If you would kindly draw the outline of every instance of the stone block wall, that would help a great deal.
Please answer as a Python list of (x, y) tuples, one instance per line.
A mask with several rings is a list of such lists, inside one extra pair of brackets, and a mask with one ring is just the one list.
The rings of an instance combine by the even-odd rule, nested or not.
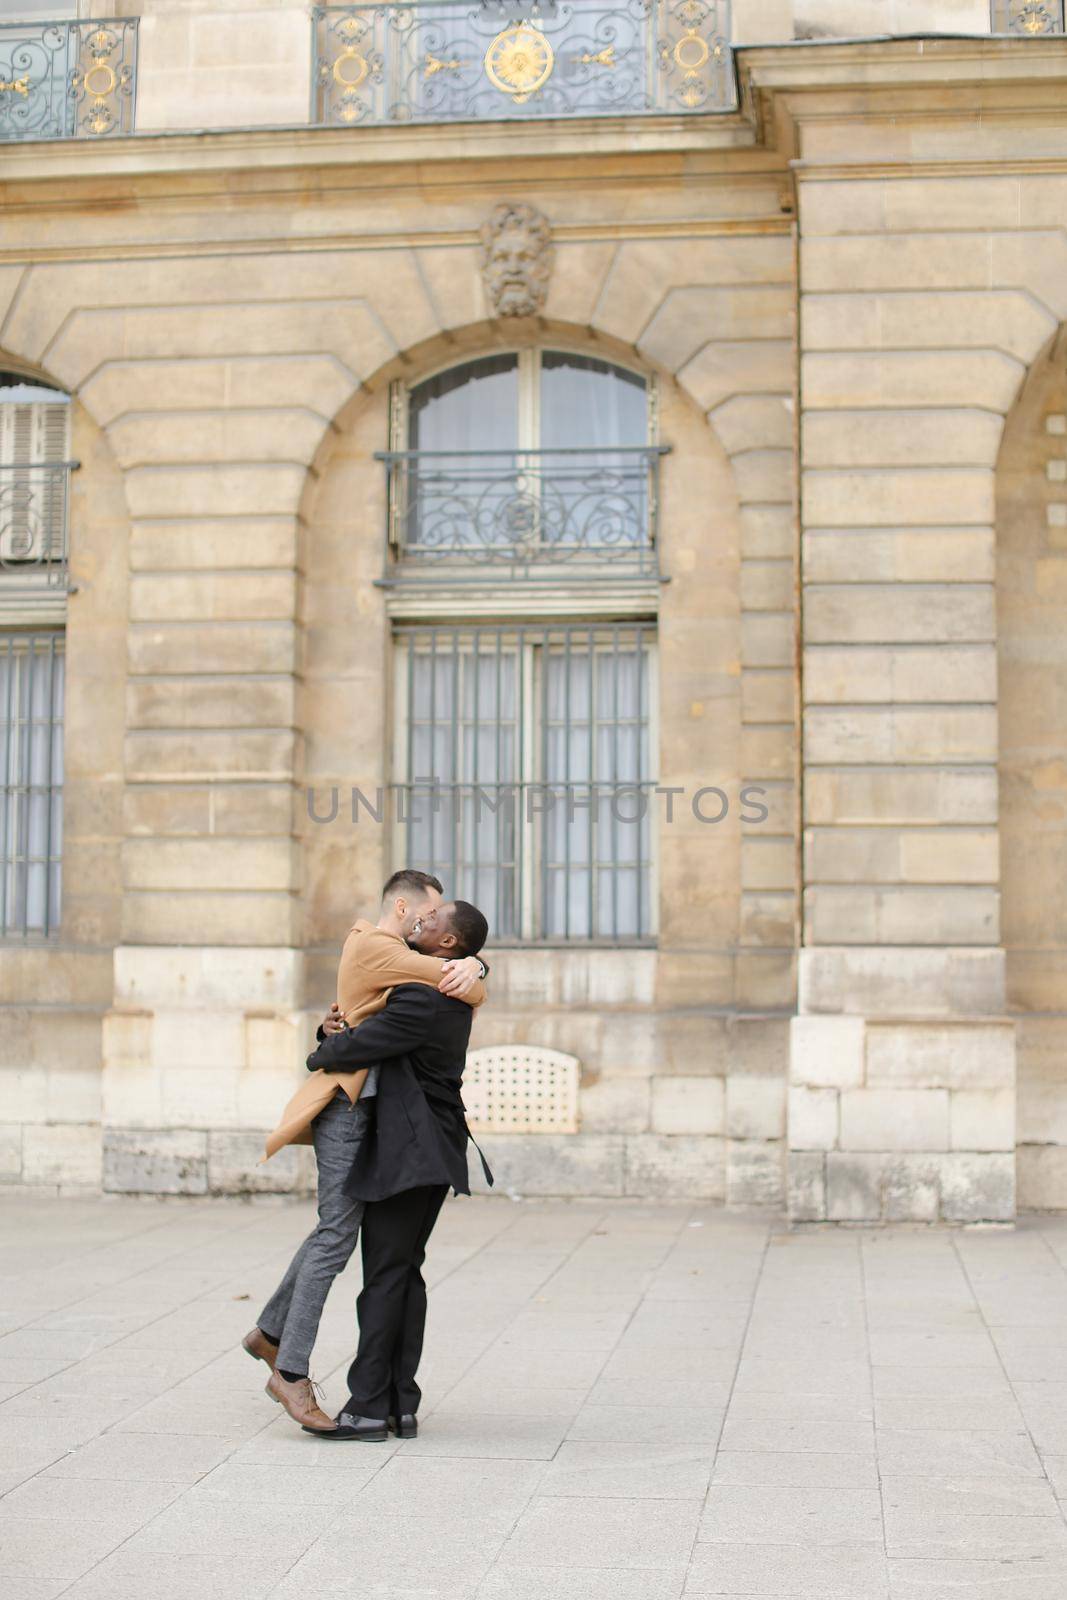
[[(970, 1061), (1018, 1015), (1022, 1195), (1043, 1205), (1066, 1193), (1062, 774), (1066, 398), (1038, 395), (1030, 454), (1003, 454), (1004, 426), (1066, 321), (1064, 42), (984, 39), (756, 49), (740, 62), (747, 92), (740, 115), (601, 127), (576, 151), (571, 129), (547, 126), (381, 131), (363, 143), (305, 129), (209, 140), (132, 140), (13, 150), (0, 295), (5, 359), (66, 385), (78, 402), (67, 771), (69, 803), (63, 937), (46, 951), (0, 950), (0, 980), (12, 1023), (0, 1099), (0, 1163), (15, 1178), (162, 1191), (305, 1182), (299, 1156), (286, 1177), (252, 1171), (251, 1151), (294, 1081), (350, 916), (370, 904), (394, 853), (391, 840), (310, 827), (301, 812), (305, 784), (376, 787), (390, 736), (388, 649), (397, 601), (380, 590), (384, 481), (374, 455), (388, 440), (389, 387), (474, 354), (539, 340), (628, 361), (657, 378), (662, 438), (674, 447), (662, 466), (659, 724), (660, 782), (756, 782), (767, 790), (768, 823), (715, 831), (687, 818), (658, 837), (659, 948), (636, 961), (527, 950), (497, 963), (489, 1042), (526, 1036), (583, 1061), (581, 1142), (513, 1146), (517, 1182), (777, 1204), (787, 1152), (797, 1216), (999, 1218), (1011, 1206), (1008, 1045), (994, 1081), (954, 1081), (944, 1060)], [(519, 192), (549, 218), (556, 256), (542, 321), (517, 332), (492, 316), (479, 279), (479, 230), (496, 202)], [(156, 64), (215, 83), (207, 4), (142, 5), (183, 37)], [(183, 91), (157, 74), (145, 81), (175, 128)], [(1032, 481), (1040, 455), (1041, 515), (1002, 486)], [(62, 1063), (95, 1056), (105, 1071), (61, 1079)], [(833, 1022), (841, 1048), (812, 1052), (810, 1039)], [(258, 23), (226, 35), (253, 58)]]
[(799, 39), (820, 39), (881, 36), (897, 34), (987, 34), (990, 30), (990, 0), (794, 0), (795, 32)]
[[(578, 1134), (487, 1134), (478, 1136), (503, 1191), (534, 1195), (589, 1194), (679, 1199), (694, 1195), (733, 1205), (783, 1207), (785, 1196), (785, 1122), (789, 1019), (786, 1015), (736, 1012), (728, 1015), (640, 1006), (641, 997), (653, 994), (656, 952), (499, 952), (494, 954), (490, 1006), (475, 1017), (473, 1046), (523, 1044), (576, 1053), (581, 1063)], [(485, 1188), (476, 1158), (470, 1168), (474, 1187)]]
[(904, 1220), (965, 1223), (1010, 1221), (1015, 1215), (1015, 1056), (1013, 1023), (1003, 1018), (951, 1022), (815, 1015), (793, 1018), (788, 1100), (790, 1214), (794, 1221), (881, 1222)]
[(103, 1021), (101, 1094), (102, 1132), (102, 1186), (105, 1192), (183, 1194), (305, 1191), (312, 1180), (313, 1165), (310, 1148), (287, 1150), (261, 1166), (263, 1137), (300, 1081), (318, 1018), (302, 1010), (303, 959), (298, 951), (265, 947), (252, 951), (227, 947), (125, 947), (115, 953), (115, 1003)]
[[(694, 1017), (630, 1013), (608, 1028), (603, 1013), (540, 1008), (531, 1013), (505, 1007), (478, 1019), (473, 1043), (556, 1044), (582, 1037), (594, 1064), (584, 1069), (579, 1094), (579, 1133), (560, 1135), (482, 1134), (478, 1139), (498, 1177), (498, 1193), (522, 1195), (594, 1195), (657, 1199), (704, 1198), (742, 1207), (784, 1206), (787, 1017), (751, 1015), (699, 1021), (706, 1048), (694, 1051)], [(314, 1185), (314, 1164), (309, 1147), (289, 1148), (261, 1166), (263, 1135), (303, 1074), (303, 1059), (320, 1013), (246, 1014), (242, 1020), (220, 1003), (217, 1012), (114, 1009), (105, 1020), (104, 1124), (83, 1130), (94, 1155), (96, 1176), (84, 1179), (114, 1194), (305, 1193)], [(255, 1093), (235, 1100), (232, 1070), (235, 1055)], [(470, 1175), (476, 1193), (486, 1189), (477, 1155), (471, 1152)], [(502, 955), (499, 965), (521, 966), (521, 955)], [(214, 1074), (216, 1090), (204, 1087)]]
[(198, 0), (134, 0), (126, 12), (140, 14), (137, 111), (138, 131), (255, 127), (308, 122), (311, 82), (311, 33), (308, 10), (287, 0), (218, 0), (207, 7)]

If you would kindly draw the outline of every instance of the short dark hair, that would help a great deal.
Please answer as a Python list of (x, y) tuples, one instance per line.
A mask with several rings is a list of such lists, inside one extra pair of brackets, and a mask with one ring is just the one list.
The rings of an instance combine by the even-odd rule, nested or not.
[(488, 923), (483, 914), (471, 903), (457, 899), (452, 905), (450, 919), (451, 930), (457, 937), (456, 950), (464, 956), (477, 955), (484, 946), (488, 933)]
[(435, 890), (439, 893), (443, 893), (443, 885), (434, 875), (415, 869), (405, 868), (394, 872), (385, 883), (382, 893), (383, 901), (397, 895), (412, 896), (419, 891)]

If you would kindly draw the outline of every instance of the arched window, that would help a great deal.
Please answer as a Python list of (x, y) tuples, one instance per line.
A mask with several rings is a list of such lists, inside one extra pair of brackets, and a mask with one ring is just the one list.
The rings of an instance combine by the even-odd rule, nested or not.
[(535, 350), (495, 354), (441, 372), (410, 388), (393, 418), (403, 431), (390, 455), (398, 577), (450, 584), (447, 600), (431, 603), (432, 625), (407, 620), (397, 626), (398, 777), (405, 794), (404, 859), (442, 875), (447, 891), (481, 905), (496, 941), (638, 943), (653, 937), (651, 802), (656, 762), (652, 726), (655, 626), (646, 596), (592, 621), (588, 596), (600, 577), (647, 578), (651, 565), (658, 447), (652, 442), (650, 387), (641, 375), (585, 354)]
[(7, 938), (45, 937), (59, 927), (63, 784), (64, 615), (70, 461), (70, 399), (64, 392), (16, 373), (0, 371), (0, 936)]
[(600, 359), (568, 352), (531, 350), (489, 356), (448, 369), (411, 388), (403, 411), (392, 485), (394, 547), (399, 559), (425, 563), (487, 560), (519, 573), (555, 562), (626, 562), (643, 568), (651, 558), (658, 450), (650, 443), (650, 396), (644, 377)]

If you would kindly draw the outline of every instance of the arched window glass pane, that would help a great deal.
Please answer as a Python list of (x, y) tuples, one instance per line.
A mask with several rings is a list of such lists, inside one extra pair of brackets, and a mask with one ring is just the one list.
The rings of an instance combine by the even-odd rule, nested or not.
[(518, 358), (513, 353), (485, 358), (436, 375), (410, 390), (409, 449), (422, 451), (473, 451), (517, 448), (518, 442)]
[(28, 379), (17, 373), (0, 371), (0, 404), (14, 404), (45, 403), (63, 405), (69, 405), (69, 395), (58, 389), (34, 379)]
[(608, 551), (635, 546), (647, 538), (648, 500), (648, 462), (634, 448), (648, 445), (647, 396), (644, 379), (597, 359), (548, 350), (542, 354), (540, 378), (541, 510), (543, 538), (561, 549), (571, 546)]
[(494, 355), (446, 370), (410, 391), (408, 442), (402, 485), (395, 497), (401, 545), (427, 559), (478, 556), (504, 551), (509, 560), (570, 559), (579, 550), (595, 560), (650, 546), (647, 393), (645, 379), (597, 358), (554, 351)]
[(559, 449), (574, 446), (645, 446), (648, 432), (646, 386), (642, 377), (597, 359), (547, 350), (542, 354), (540, 403), (541, 445), (543, 449)]

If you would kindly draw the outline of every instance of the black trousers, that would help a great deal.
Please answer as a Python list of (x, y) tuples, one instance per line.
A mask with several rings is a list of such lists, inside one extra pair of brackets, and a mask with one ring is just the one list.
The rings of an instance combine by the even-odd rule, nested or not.
[(350, 1396), (343, 1409), (351, 1413), (379, 1419), (416, 1412), (422, 1394), (414, 1378), (421, 1358), (427, 1307), (426, 1287), (422, 1274), (426, 1245), (448, 1191), (447, 1184), (412, 1188), (385, 1200), (367, 1203), (362, 1224), (363, 1287), (357, 1301), (360, 1334), (357, 1355), (348, 1372)]

